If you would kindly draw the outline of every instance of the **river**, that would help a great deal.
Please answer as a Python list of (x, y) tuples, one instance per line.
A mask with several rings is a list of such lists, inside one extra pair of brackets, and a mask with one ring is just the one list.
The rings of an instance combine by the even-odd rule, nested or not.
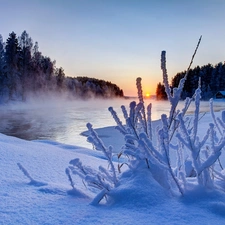
[[(42, 100), (25, 103), (12, 103), (8, 105), (1, 106), (0, 115), (0, 133), (21, 138), (27, 140), (51, 140), (67, 144), (76, 145), (84, 147), (92, 147), (91, 144), (86, 142), (86, 137), (80, 135), (80, 133), (86, 130), (86, 123), (91, 122), (94, 128), (98, 128), (110, 126), (116, 125), (107, 107), (112, 106), (117, 112), (123, 123), (124, 122), (120, 106), (124, 104), (128, 110), (129, 108), (129, 103), (138, 99), (124, 99), (98, 100), (94, 99), (86, 101), (76, 100), (78, 101), (65, 101), (56, 99), (52, 100), (43, 100)], [(170, 106), (168, 101), (157, 101), (147, 99), (149, 100), (145, 100), (146, 105), (150, 102), (152, 102), (152, 120), (160, 119), (160, 115), (164, 113), (168, 115)], [(225, 101), (214, 101), (214, 109), (217, 111), (225, 109)], [(201, 102), (201, 111), (205, 112), (209, 111), (209, 102)], [(193, 113), (193, 103), (190, 108), (189, 113)], [(180, 103), (182, 106), (183, 102)]]

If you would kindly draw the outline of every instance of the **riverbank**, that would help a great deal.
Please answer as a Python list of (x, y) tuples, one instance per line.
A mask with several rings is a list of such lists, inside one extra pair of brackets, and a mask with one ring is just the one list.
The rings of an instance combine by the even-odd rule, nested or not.
[[(13, 137), (0, 134), (0, 224), (113, 224), (197, 224), (223, 224), (225, 217), (225, 193), (216, 191), (204, 192), (201, 190), (193, 190), (187, 197), (172, 197), (158, 186), (155, 182), (150, 183), (145, 179), (146, 173), (143, 177), (144, 179), (137, 179), (133, 174), (133, 179), (129, 181), (129, 174), (124, 174), (122, 179), (128, 180), (124, 184), (115, 189), (112, 193), (116, 201), (105, 205), (91, 206), (90, 204), (93, 194), (85, 187), (80, 179), (75, 180), (76, 191), (71, 192), (72, 188), (65, 173), (65, 168), (69, 167), (69, 161), (75, 158), (79, 158), (83, 164), (97, 169), (99, 165), (108, 168), (108, 163), (105, 159), (104, 155), (100, 152), (78, 146), (62, 144), (54, 141), (26, 141)], [(112, 127), (108, 127), (97, 130), (106, 145), (118, 143), (122, 145), (120, 134)], [(207, 113), (200, 121), (201, 131), (204, 132), (208, 126), (209, 116)], [(17, 163), (23, 166), (29, 174), (32, 180), (25, 176), (18, 166)], [(224, 154), (221, 162), (225, 164)], [(113, 162), (116, 162), (116, 154)]]

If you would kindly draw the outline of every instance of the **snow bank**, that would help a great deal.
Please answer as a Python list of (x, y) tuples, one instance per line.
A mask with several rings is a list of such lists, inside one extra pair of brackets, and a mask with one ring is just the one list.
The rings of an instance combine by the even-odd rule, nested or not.
[[(151, 177), (150, 173), (145, 169), (137, 171), (143, 175), (138, 177), (136, 173), (129, 172), (125, 172), (121, 178), (122, 183), (112, 190), (109, 197), (108, 205), (90, 206), (90, 200), (93, 196), (78, 179), (75, 180), (78, 193), (71, 193), (72, 189), (65, 173), (65, 169), (72, 158), (80, 158), (84, 164), (89, 165), (96, 168), (100, 165), (107, 166), (107, 162), (104, 156), (100, 152), (54, 142), (34, 141), (26, 141), (0, 134), (0, 224), (197, 224), (223, 224), (225, 220), (225, 198), (223, 193), (215, 192), (204, 192), (203, 189), (193, 190), (188, 197), (180, 198), (177, 197), (173, 198), (160, 187)], [(18, 168), (17, 163), (20, 163), (38, 183), (31, 183), (29, 179)]]

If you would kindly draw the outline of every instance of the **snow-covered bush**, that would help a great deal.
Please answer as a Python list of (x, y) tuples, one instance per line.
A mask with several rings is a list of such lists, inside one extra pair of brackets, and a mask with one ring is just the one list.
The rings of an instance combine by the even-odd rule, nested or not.
[[(87, 125), (90, 133), (88, 140), (99, 150), (103, 151), (109, 163), (109, 169), (99, 167), (98, 171), (93, 170), (82, 165), (79, 159), (72, 160), (69, 167), (72, 173), (80, 175), (83, 180), (90, 186), (98, 188), (101, 190), (100, 194), (94, 199), (94, 203), (100, 202), (103, 197), (107, 195), (110, 190), (120, 185), (120, 174), (124, 164), (128, 165), (123, 170), (137, 171), (145, 166), (151, 174), (151, 179), (155, 179), (163, 188), (173, 194), (185, 195), (192, 187), (203, 187), (207, 189), (224, 189), (218, 181), (225, 180), (224, 172), (219, 160), (221, 152), (225, 145), (225, 111), (222, 115), (222, 118), (215, 118), (213, 107), (213, 101), (210, 99), (210, 109), (212, 116), (212, 121), (209, 125), (208, 129), (203, 137), (199, 136), (200, 105), (201, 93), (201, 89), (200, 80), (197, 90), (192, 98), (186, 98), (183, 109), (177, 109), (178, 104), (183, 87), (194, 57), (202, 38), (200, 38), (185, 77), (180, 81), (179, 86), (171, 91), (169, 86), (166, 65), (166, 52), (163, 51), (161, 57), (161, 67), (163, 74), (163, 81), (168, 98), (171, 106), (169, 115), (161, 114), (161, 125), (154, 129), (152, 125), (151, 116), (152, 104), (145, 107), (141, 83), (141, 78), (137, 78), (137, 86), (139, 103), (130, 102), (129, 113), (125, 106), (121, 106), (125, 121), (124, 125), (112, 107), (108, 107), (117, 125), (116, 127), (124, 136), (125, 144), (117, 158), (123, 157), (123, 164), (119, 164), (117, 170), (112, 160), (112, 146), (106, 148), (101, 140), (90, 124)], [(195, 105), (195, 110), (193, 115), (187, 117), (186, 113), (192, 101)]]

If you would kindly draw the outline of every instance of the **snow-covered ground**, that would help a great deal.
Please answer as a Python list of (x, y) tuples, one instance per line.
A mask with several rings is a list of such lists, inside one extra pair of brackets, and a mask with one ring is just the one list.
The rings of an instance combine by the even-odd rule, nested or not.
[[(93, 194), (85, 187), (80, 179), (74, 180), (77, 191), (73, 191), (64, 170), (68, 167), (70, 159), (80, 158), (83, 164), (95, 167), (102, 165), (107, 167), (108, 163), (102, 153), (94, 150), (82, 148), (78, 146), (66, 145), (50, 141), (27, 141), (12, 137), (0, 134), (0, 224), (35, 224), (117, 224), (174, 224), (214, 224), (225, 224), (225, 194), (217, 191), (212, 191), (206, 192), (201, 189), (192, 191), (184, 197), (175, 197), (166, 192), (154, 179), (146, 179), (152, 176), (145, 167), (139, 174), (137, 177), (135, 172), (124, 172), (120, 180), (120, 185), (110, 192), (111, 199), (107, 204), (102, 203), (96, 206), (90, 205)], [(122, 143), (123, 139), (117, 131), (111, 127), (98, 130), (99, 134), (107, 145), (111, 144), (116, 146), (117, 150)], [(205, 115), (201, 120), (201, 130), (205, 132), (205, 130), (208, 125), (209, 115)], [(28, 171), (33, 180), (31, 182), (18, 167), (18, 163)], [(222, 161), (225, 161), (223, 154)], [(144, 176), (139, 176), (142, 172)]]

